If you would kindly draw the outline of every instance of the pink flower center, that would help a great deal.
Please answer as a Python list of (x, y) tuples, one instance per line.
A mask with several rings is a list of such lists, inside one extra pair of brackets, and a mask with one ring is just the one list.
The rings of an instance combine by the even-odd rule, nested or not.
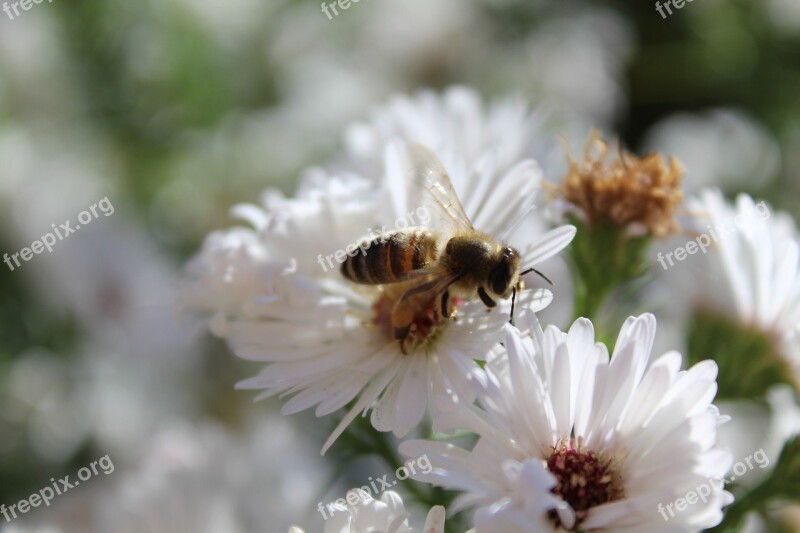
[[(572, 507), (576, 514), (578, 524), (585, 518), (592, 507), (620, 499), (625, 496), (620, 477), (610, 461), (592, 452), (579, 451), (569, 446), (562, 446), (554, 449), (552, 454), (547, 460), (547, 467), (556, 479), (557, 483), (553, 491)], [(554, 520), (559, 521), (554, 510), (550, 515)]]

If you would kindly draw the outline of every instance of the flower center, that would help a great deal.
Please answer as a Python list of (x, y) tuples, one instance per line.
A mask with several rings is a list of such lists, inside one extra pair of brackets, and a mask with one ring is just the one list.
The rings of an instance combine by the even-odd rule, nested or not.
[[(690, 359), (691, 364), (699, 362), (698, 353), (714, 353), (719, 354), (715, 359), (719, 368), (717, 399), (759, 398), (764, 396), (770, 388), (778, 384), (788, 384), (800, 390), (800, 383), (797, 379), (787, 356), (781, 353), (781, 344), (777, 335), (756, 324), (747, 324), (735, 317), (702, 306), (693, 313), (688, 340)], [(749, 376), (746, 380), (741, 379), (743, 375)], [(713, 351), (708, 351), (711, 346)]]
[[(444, 317), (441, 312), (441, 296), (432, 298), (428, 304), (414, 314), (406, 338), (402, 341), (405, 353), (412, 353), (431, 344), (446, 326), (450, 319)], [(395, 326), (392, 322), (391, 317), (395, 306), (406, 290), (403, 283), (385, 285), (378, 299), (372, 305), (373, 315), (372, 322), (386, 338), (392, 341), (396, 341), (395, 332)], [(456, 310), (464, 301), (459, 298), (451, 298), (451, 315), (455, 315)]]
[[(555, 449), (547, 461), (547, 467), (556, 479), (557, 483), (553, 491), (572, 507), (576, 515), (577, 524), (584, 520), (592, 507), (616, 500), (621, 499), (624, 495), (621, 479), (613, 466), (612, 461), (599, 456), (592, 452), (579, 451), (569, 446), (563, 446)], [(555, 511), (551, 511), (550, 516), (555, 522), (560, 523)]]

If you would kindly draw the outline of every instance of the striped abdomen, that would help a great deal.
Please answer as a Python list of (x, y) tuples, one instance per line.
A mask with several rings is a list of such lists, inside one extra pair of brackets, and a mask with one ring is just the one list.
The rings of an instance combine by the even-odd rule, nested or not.
[(409, 272), (430, 266), (437, 257), (437, 237), (429, 231), (413, 229), (386, 234), (369, 242), (363, 242), (360, 249), (356, 255), (347, 257), (341, 268), (342, 274), (348, 279), (356, 283), (365, 284), (382, 284), (395, 282), (403, 280)]

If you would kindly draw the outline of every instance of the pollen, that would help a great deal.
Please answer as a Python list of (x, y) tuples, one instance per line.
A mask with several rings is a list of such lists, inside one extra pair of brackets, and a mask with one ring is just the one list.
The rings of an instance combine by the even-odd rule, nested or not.
[[(566, 445), (559, 445), (553, 449), (552, 453), (547, 460), (547, 468), (556, 479), (556, 486), (553, 491), (572, 507), (576, 514), (577, 524), (586, 518), (590, 509), (596, 506), (623, 498), (624, 494), (621, 478), (612, 461), (590, 451), (582, 451)], [(554, 510), (550, 516), (552, 520), (559, 521)]]
[[(447, 324), (455, 319), (456, 309), (463, 304), (463, 299), (457, 298), (451, 298), (452, 317), (448, 318), (442, 316), (440, 298), (434, 298), (429, 305), (419, 311), (415, 314), (407, 336), (401, 344), (404, 353), (412, 353), (424, 350), (434, 343)], [(403, 294), (402, 284), (386, 285), (372, 306), (373, 315), (372, 323), (387, 340), (400, 343), (395, 337), (391, 316), (396, 303)]]
[(681, 180), (684, 170), (680, 162), (672, 156), (666, 161), (661, 153), (652, 153), (639, 157), (620, 148), (616, 148), (617, 155), (610, 157), (608, 144), (601, 137), (599, 131), (595, 130), (585, 148), (582, 162), (568, 157), (569, 169), (556, 193), (581, 210), (590, 225), (607, 220), (617, 226), (623, 226), (638, 233), (646, 232), (655, 237), (663, 237), (676, 232), (678, 228), (675, 218), (676, 209), (683, 199)]

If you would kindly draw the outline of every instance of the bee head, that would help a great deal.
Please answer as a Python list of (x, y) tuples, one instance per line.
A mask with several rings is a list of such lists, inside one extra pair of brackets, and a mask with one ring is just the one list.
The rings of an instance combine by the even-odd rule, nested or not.
[(490, 273), (488, 280), (488, 287), (493, 293), (503, 298), (507, 298), (511, 290), (516, 283), (519, 277), (521, 262), (519, 254), (513, 247), (506, 246), (502, 251), (498, 261)]

